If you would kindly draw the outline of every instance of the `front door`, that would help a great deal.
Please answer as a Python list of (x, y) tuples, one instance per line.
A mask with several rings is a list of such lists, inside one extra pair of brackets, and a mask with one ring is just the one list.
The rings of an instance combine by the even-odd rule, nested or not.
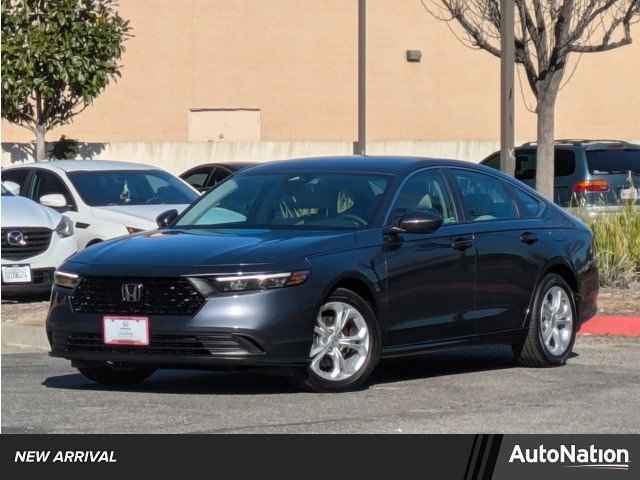
[(439, 169), (427, 169), (413, 174), (402, 187), (393, 206), (387, 223), (391, 225), (404, 214), (430, 208), (438, 210), (444, 219), (443, 225), (432, 234), (401, 233), (387, 235), (385, 247), (387, 267), (389, 322), (387, 343), (391, 346), (404, 346), (465, 336), (473, 334), (474, 323), (466, 317), (473, 308), (473, 295), (476, 255), (471, 233), (467, 225), (461, 225), (447, 182)]

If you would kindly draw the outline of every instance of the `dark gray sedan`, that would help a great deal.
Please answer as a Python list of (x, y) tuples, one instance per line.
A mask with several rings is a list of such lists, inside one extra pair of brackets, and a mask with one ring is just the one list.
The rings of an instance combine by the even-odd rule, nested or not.
[(158, 368), (283, 367), (297, 372), (305, 386), (317, 391), (339, 391), (362, 387), (381, 358), (406, 356), (443, 348), (490, 342), (512, 344), (516, 361), (529, 366), (563, 365), (570, 356), (579, 325), (595, 314), (598, 280), (590, 232), (583, 224), (518, 181), (489, 168), (456, 161), (394, 157), (335, 157), (267, 163), (238, 173), (196, 201), (180, 216), (174, 209), (158, 217), (161, 229), (108, 241), (76, 254), (57, 271), (47, 323), (52, 355), (69, 359), (87, 377), (104, 384), (139, 383)]

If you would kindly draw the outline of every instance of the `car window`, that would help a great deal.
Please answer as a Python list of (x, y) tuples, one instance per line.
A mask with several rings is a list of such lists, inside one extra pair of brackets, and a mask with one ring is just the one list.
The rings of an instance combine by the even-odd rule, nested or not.
[[(537, 154), (536, 150), (522, 150), (516, 152), (516, 158), (515, 177), (522, 181), (535, 179), (536, 175), (536, 164)], [(554, 161), (555, 165), (555, 177), (562, 177), (574, 175), (576, 166), (575, 155), (573, 151), (560, 148), (556, 148)]]
[(205, 167), (191, 172), (185, 177), (183, 179), (192, 186), (197, 189), (201, 189), (205, 187), (211, 168)]
[(25, 190), (25, 183), (29, 173), (30, 173), (31, 169), (22, 168), (16, 169), (4, 171), (3, 169), (1, 176), (3, 182), (7, 181), (12, 182), (20, 186), (20, 194), (25, 195), (29, 194)]
[(587, 162), (590, 173), (595, 175), (600, 174), (626, 174), (630, 171), (636, 174), (640, 174), (640, 149), (612, 149), (608, 150), (597, 150), (587, 151)]
[(280, 173), (234, 176), (208, 193), (178, 220), (176, 227), (218, 226), (248, 228), (273, 228), (354, 229), (368, 227), (388, 186), (388, 177), (383, 175), (322, 173), (307, 172), (303, 173)]
[(458, 169), (452, 169), (452, 173), (463, 200), (464, 208), (467, 220), (474, 222), (517, 218), (517, 211), (513, 200), (505, 184), (494, 176)]
[(90, 206), (143, 205), (179, 204), (189, 204), (198, 198), (198, 194), (182, 182), (170, 174), (160, 170), (117, 170), (112, 171), (83, 171), (70, 173), (69, 177), (84, 201)]
[(32, 179), (29, 197), (36, 202), (40, 202), (41, 197), (51, 194), (60, 194), (64, 196), (68, 206), (73, 207), (75, 203), (73, 198), (61, 179), (54, 173), (44, 170), (36, 170), (33, 180)]
[(534, 218), (538, 217), (544, 208), (544, 202), (527, 193), (521, 189), (516, 187), (512, 187), (513, 193), (519, 205), (520, 215), (521, 218)]
[(230, 171), (224, 168), (220, 167), (216, 167), (214, 171), (209, 180), (208, 185), (209, 188), (213, 187), (224, 180), (231, 175)]
[(458, 223), (458, 217), (450, 194), (443, 176), (438, 170), (428, 170), (414, 174), (408, 179), (399, 192), (391, 212), (391, 221), (393, 222), (406, 213), (425, 211), (431, 209), (437, 210), (441, 215), (443, 219), (443, 224), (453, 224)]

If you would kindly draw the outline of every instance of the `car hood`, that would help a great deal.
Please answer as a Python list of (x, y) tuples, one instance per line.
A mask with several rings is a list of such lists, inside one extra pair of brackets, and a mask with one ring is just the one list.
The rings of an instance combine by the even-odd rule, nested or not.
[(175, 208), (178, 212), (182, 212), (188, 205), (184, 204), (173, 205), (169, 204), (162, 204), (160, 205), (133, 205), (93, 207), (92, 210), (94, 215), (99, 218), (105, 220), (147, 230), (157, 228), (156, 217), (162, 213)]
[(51, 229), (55, 229), (61, 220), (61, 214), (47, 207), (45, 207), (27, 198), (18, 196), (2, 196), (2, 208), (1, 223), (3, 228), (8, 227), (42, 227)]
[(235, 229), (188, 229), (184, 230), (171, 229), (148, 232), (107, 241), (91, 247), (77, 254), (72, 260), (78, 273), (89, 272), (93, 273), (139, 275), (163, 275), (228, 272), (233, 271), (253, 272), (266, 271), (303, 264), (308, 256), (341, 251), (354, 247), (357, 238), (354, 232), (319, 231), (307, 232), (297, 230)]

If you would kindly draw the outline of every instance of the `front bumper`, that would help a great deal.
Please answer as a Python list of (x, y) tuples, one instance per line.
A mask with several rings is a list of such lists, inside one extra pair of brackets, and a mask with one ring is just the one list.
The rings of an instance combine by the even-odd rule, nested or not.
[(32, 276), (32, 281), (28, 283), (8, 283), (2, 282), (2, 294), (12, 298), (27, 295), (36, 295), (47, 294), (51, 291), (52, 283), (52, 276), (54, 271), (58, 267), (77, 251), (77, 242), (75, 236), (61, 238), (54, 232), (49, 246), (45, 252), (29, 258), (17, 260), (1, 259), (2, 266), (17, 265), (30, 265)]
[(150, 345), (143, 347), (104, 345), (102, 334), (103, 314), (73, 312), (70, 305), (70, 290), (54, 286), (46, 327), (51, 349), (50, 355), (68, 359), (77, 364), (106, 361), (155, 366), (159, 368), (214, 368), (224, 366), (294, 366), (307, 364), (312, 339), (314, 322), (319, 300), (311, 286), (305, 285), (237, 295), (221, 295), (210, 297), (194, 316), (148, 315), (150, 322)]

